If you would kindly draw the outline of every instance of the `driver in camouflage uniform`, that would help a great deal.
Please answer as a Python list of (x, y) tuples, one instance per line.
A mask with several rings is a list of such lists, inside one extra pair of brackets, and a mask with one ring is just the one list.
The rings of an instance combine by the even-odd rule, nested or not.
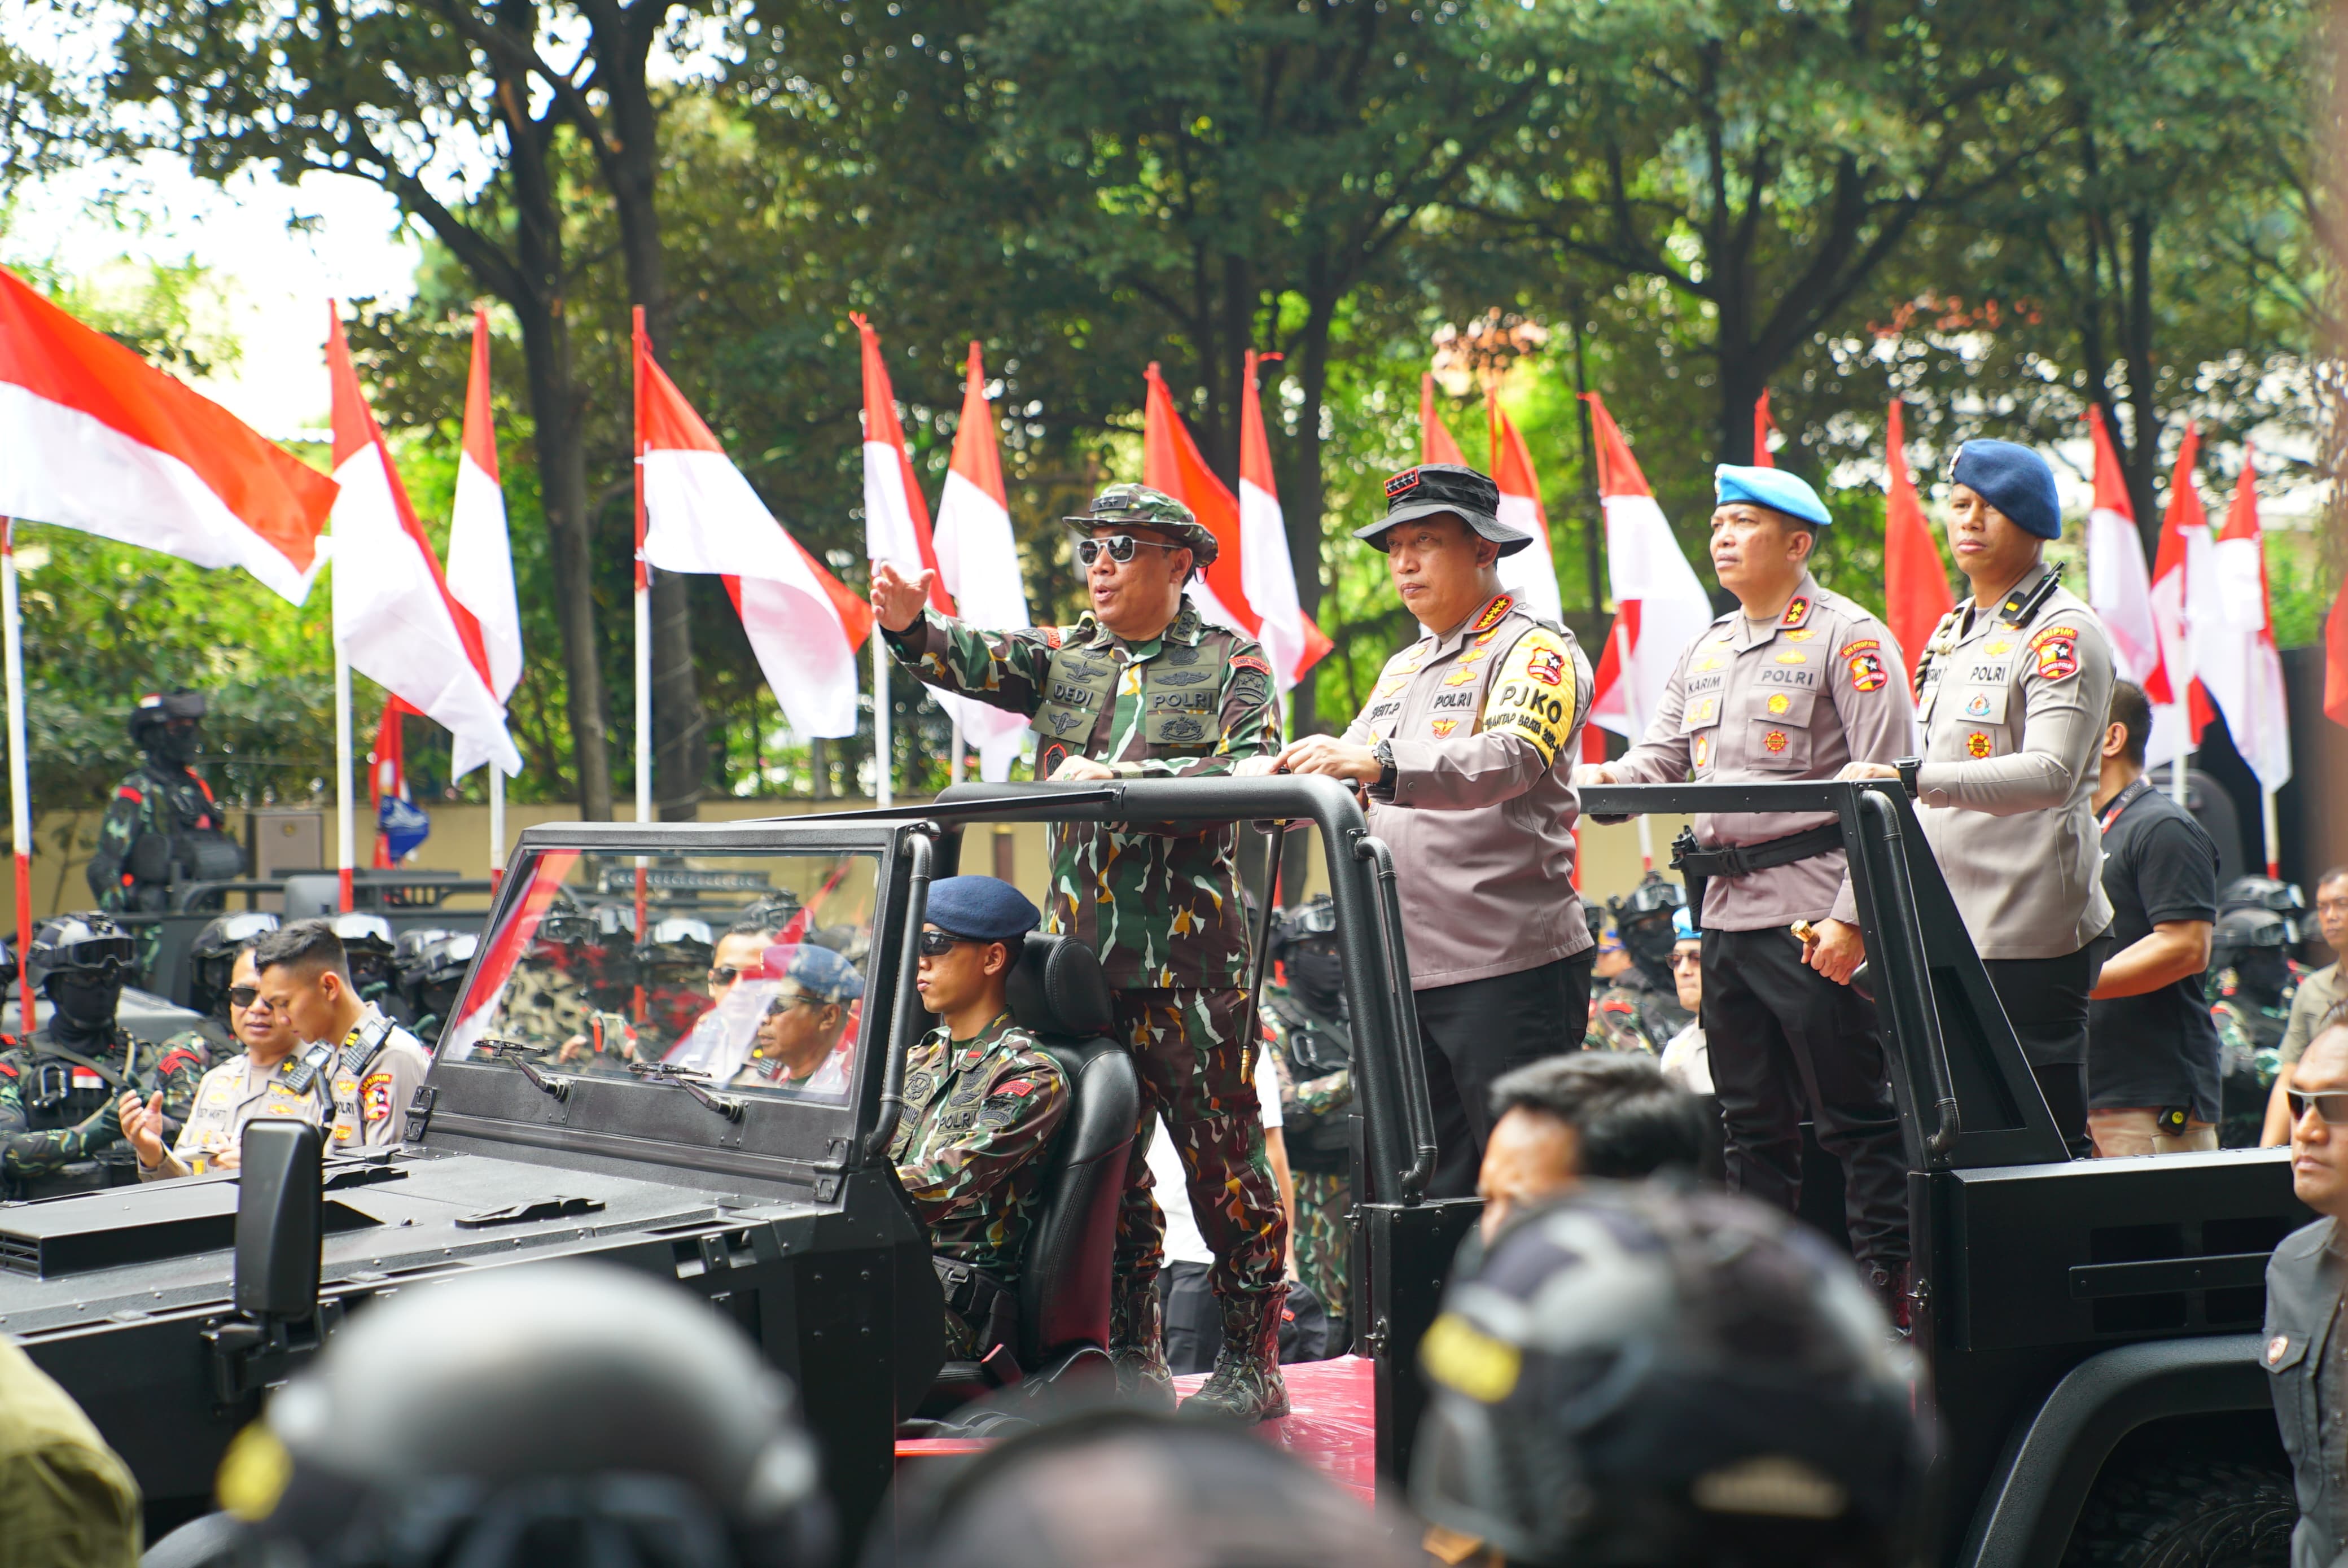
[[(1235, 824), (1184, 825), (1155, 830), (1072, 824), (1054, 830), (1049, 925), (1097, 951), (1143, 1087), (1140, 1118), (1118, 1222), (1113, 1326), (1120, 1387), (1171, 1402), (1155, 1282), (1163, 1262), (1163, 1217), (1151, 1191), (1147, 1143), (1160, 1115), (1179, 1144), (1194, 1212), (1216, 1259), (1210, 1280), (1222, 1309), (1223, 1346), (1210, 1380), (1189, 1403), (1198, 1411), (1258, 1420), (1287, 1412), (1277, 1357), (1286, 1226), (1245, 1061), (1249, 939), (1238, 883)], [(1181, 589), (1216, 557), (1216, 539), (1179, 501), (1144, 486), (1113, 485), (1073, 519), (1093, 608), (1072, 627), (986, 632), (925, 607), (935, 573), (905, 578), (885, 564), (874, 570), (872, 606), (897, 657), (928, 683), (1030, 717), (1039, 738), (1037, 777), (1063, 780), (1227, 775), (1238, 761), (1278, 749), (1281, 725), (1270, 663), (1253, 639), (1205, 621)]]

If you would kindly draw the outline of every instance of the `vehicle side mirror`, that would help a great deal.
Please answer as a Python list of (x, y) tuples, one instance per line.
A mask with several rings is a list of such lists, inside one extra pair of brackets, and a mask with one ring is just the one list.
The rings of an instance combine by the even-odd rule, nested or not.
[(148, 883), (167, 882), (171, 880), (172, 868), (170, 839), (161, 833), (147, 832), (135, 841), (129, 855), (129, 871), (138, 881)]
[(234, 1256), (233, 1304), (237, 1309), (261, 1319), (305, 1319), (317, 1308), (323, 1223), (322, 1142), (316, 1128), (300, 1121), (255, 1121), (248, 1124), (242, 1138)]

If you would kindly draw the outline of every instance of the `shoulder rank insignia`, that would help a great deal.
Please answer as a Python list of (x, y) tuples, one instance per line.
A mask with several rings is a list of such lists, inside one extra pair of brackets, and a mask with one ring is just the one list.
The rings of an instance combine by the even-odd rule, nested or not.
[(1812, 603), (1805, 596), (1797, 595), (1789, 603), (1779, 624), (1786, 627), (1797, 627), (1802, 625), (1809, 612)]
[(1469, 628), (1470, 634), (1485, 632), (1495, 626), (1514, 606), (1513, 596), (1504, 593), (1493, 600)]

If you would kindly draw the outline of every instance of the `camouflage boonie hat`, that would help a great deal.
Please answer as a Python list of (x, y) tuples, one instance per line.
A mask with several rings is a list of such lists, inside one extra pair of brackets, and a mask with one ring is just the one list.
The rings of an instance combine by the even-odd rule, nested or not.
[(1189, 508), (1169, 495), (1140, 484), (1120, 483), (1109, 487), (1097, 495), (1085, 514), (1063, 518), (1065, 523), (1082, 531), (1104, 525), (1127, 525), (1149, 528), (1166, 533), (1193, 552), (1195, 566), (1203, 570), (1217, 558), (1218, 542), (1212, 531), (1198, 521)]

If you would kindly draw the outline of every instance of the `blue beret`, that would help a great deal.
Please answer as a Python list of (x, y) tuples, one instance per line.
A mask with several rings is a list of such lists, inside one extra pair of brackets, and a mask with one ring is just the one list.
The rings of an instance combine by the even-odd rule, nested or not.
[(997, 878), (979, 875), (963, 875), (938, 880), (930, 885), (926, 908), (926, 921), (956, 936), (981, 942), (1014, 941), (1041, 924), (1041, 914), (1035, 906), (1015, 888)]
[(1694, 929), (1689, 910), (1684, 906), (1674, 911), (1673, 923), (1676, 941), (1696, 940), (1700, 934)]
[(1723, 464), (1715, 467), (1715, 503), (1747, 502), (1779, 511), (1819, 527), (1831, 524), (1831, 516), (1810, 486), (1796, 475), (1780, 469)]
[(765, 975), (769, 980), (790, 980), (807, 994), (827, 1003), (843, 1003), (861, 997), (864, 988), (862, 978), (850, 961), (834, 950), (808, 944), (776, 944), (766, 948), (763, 960)]
[(1983, 438), (1965, 441), (1951, 467), (1950, 477), (1954, 482), (1967, 486), (2025, 531), (2046, 540), (2059, 539), (2062, 530), (2061, 510), (2054, 476), (2048, 463), (2032, 449), (2008, 441)]

